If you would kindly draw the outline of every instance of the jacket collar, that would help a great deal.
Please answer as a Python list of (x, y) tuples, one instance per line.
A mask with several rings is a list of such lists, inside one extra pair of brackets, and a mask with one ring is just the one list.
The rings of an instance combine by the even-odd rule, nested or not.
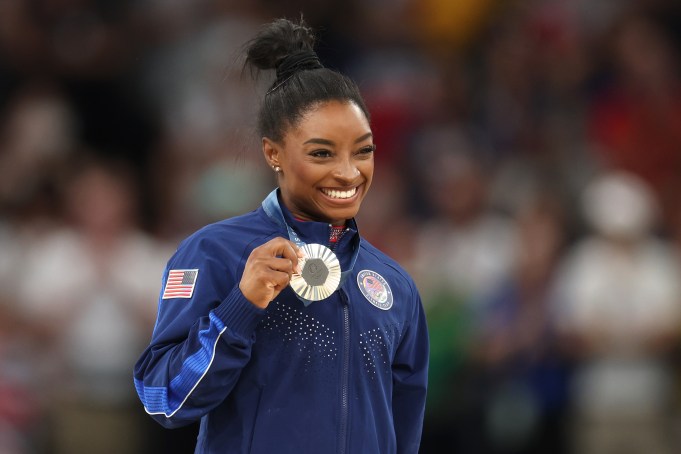
[[(309, 221), (302, 221), (295, 218), (281, 200), (280, 189), (276, 190), (277, 201), (285, 222), (296, 232), (301, 240), (305, 243), (316, 243), (329, 246), (329, 242), (331, 230), (331, 225), (325, 222)], [(346, 224), (346, 231), (334, 248), (334, 251), (338, 257), (343, 270), (349, 269), (352, 265), (352, 258), (356, 249), (360, 247), (360, 241), (358, 229), (354, 218), (348, 220)], [(285, 226), (280, 226), (284, 237), (288, 239), (288, 232)], [(279, 226), (280, 222), (275, 219), (270, 219)], [(266, 209), (264, 214), (269, 217)]]

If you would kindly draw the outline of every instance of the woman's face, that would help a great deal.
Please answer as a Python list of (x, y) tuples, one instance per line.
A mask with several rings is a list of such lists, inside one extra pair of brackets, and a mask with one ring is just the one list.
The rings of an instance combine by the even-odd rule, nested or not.
[(374, 162), (374, 147), (372, 133), (367, 119), (361, 109), (351, 102), (330, 101), (314, 107), (305, 114), (298, 124), (288, 130), (279, 144), (263, 138), (263, 150), (270, 167), (280, 167), (279, 184), (284, 204), (294, 216), (300, 219), (327, 222), (338, 225), (342, 224), (348, 219), (355, 217), (372, 181)]

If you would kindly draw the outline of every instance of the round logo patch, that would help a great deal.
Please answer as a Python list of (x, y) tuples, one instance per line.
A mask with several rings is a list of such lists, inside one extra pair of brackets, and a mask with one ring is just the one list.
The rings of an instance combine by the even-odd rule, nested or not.
[(367, 300), (376, 307), (382, 310), (389, 310), (393, 304), (393, 295), (389, 285), (381, 275), (371, 270), (361, 270), (357, 276), (357, 283), (360, 290)]

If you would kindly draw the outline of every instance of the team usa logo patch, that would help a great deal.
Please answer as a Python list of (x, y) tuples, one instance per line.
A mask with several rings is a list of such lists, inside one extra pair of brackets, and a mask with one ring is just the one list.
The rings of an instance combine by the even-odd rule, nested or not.
[(162, 299), (181, 298), (191, 298), (196, 284), (199, 269), (182, 269), (180, 270), (170, 270), (167, 278), (162, 297)]
[(357, 276), (357, 283), (360, 290), (367, 300), (376, 307), (382, 310), (389, 310), (393, 304), (393, 294), (388, 283), (386, 281), (380, 274), (370, 270), (361, 270)]

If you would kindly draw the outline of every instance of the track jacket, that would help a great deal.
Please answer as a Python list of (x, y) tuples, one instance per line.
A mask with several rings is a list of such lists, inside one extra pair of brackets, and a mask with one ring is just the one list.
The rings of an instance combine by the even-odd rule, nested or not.
[[(354, 248), (359, 248), (351, 274), (329, 298), (306, 305), (287, 286), (264, 311), (244, 298), (238, 285), (251, 250), (277, 236), (288, 238), (288, 232), (261, 207), (250, 213), (209, 225), (184, 240), (170, 260), (164, 275), (157, 320), (149, 347), (143, 353), (134, 368), (134, 384), (146, 411), (159, 423), (171, 429), (201, 419), (196, 453), (299, 453), (418, 453), (426, 395), (428, 355), (428, 334), (422, 304), (414, 282), (399, 265), (358, 236), (354, 221), (334, 248), (344, 271), (349, 268)], [(304, 242), (329, 245), (330, 227), (327, 223), (298, 221), (281, 205), (284, 217)]]

